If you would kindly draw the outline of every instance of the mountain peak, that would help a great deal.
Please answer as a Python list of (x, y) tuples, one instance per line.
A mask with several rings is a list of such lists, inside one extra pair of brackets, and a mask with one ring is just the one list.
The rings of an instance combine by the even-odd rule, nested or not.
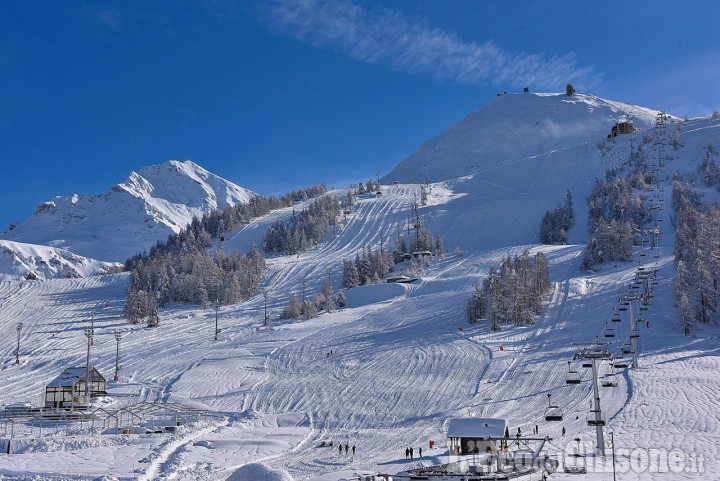
[(256, 194), (211, 173), (192, 161), (182, 162), (171, 160), (161, 164), (144, 167), (135, 172), (131, 172), (125, 181), (115, 185), (105, 193), (93, 195), (81, 195), (75, 194), (55, 198), (38, 206), (32, 216), (3, 233), (2, 237), (7, 240), (65, 248), (77, 254), (97, 259), (123, 261), (134, 254), (146, 250), (154, 243), (183, 228), (196, 216), (242, 202), (246, 202)]

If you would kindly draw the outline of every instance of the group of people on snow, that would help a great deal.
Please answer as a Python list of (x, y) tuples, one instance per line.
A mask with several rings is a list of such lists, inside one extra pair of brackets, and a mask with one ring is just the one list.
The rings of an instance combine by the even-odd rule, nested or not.
[[(405, 451), (405, 458), (408, 459), (413, 459), (414, 455), (414, 451), (413, 447), (407, 447)], [(422, 458), (422, 447), (418, 447), (418, 457)]]
[[(356, 451), (356, 447), (354, 444), (351, 448), (349, 444), (345, 444), (344, 447), (344, 454), (347, 456), (350, 450), (351, 450), (354, 457)], [(343, 446), (341, 443), (338, 447), (338, 453), (339, 455), (343, 455)]]

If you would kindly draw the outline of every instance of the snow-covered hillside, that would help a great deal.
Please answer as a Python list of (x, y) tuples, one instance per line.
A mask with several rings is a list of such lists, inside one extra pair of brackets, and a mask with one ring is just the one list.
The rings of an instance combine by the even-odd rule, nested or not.
[[(126, 417), (118, 426), (131, 434), (115, 434), (115, 420), (93, 426), (52, 426), (40, 437), (36, 426), (14, 425), (13, 455), (0, 455), (0, 473), (7, 479), (92, 479), (107, 474), (123, 481), (159, 479), (221, 481), (248, 463), (262, 462), (237, 473), (283, 479), (287, 470), (296, 480), (331, 481), (368, 469), (386, 473), (446, 461), (445, 425), (448, 417), (481, 416), (507, 417), (513, 430), (551, 436), (550, 453), (560, 457), (577, 436), (591, 453), (596, 432), (585, 424), (593, 389), (586, 369), (579, 385), (566, 385), (565, 377), (577, 344), (601, 339), (615, 307), (640, 267), (658, 269), (658, 284), (637, 341), (640, 369), (617, 370), (618, 386), (600, 390), (608, 440), (613, 432), (621, 480), (720, 479), (720, 471), (713, 462), (720, 454), (720, 377), (719, 329), (716, 325), (701, 326), (687, 338), (676, 323), (671, 292), (674, 272), (669, 180), (676, 169), (690, 178), (709, 143), (720, 146), (720, 121), (707, 118), (668, 126), (679, 135), (678, 149), (667, 148), (663, 191), (655, 190), (667, 206), (657, 257), (635, 255), (632, 262), (607, 264), (597, 273), (580, 271), (585, 212), (584, 201), (594, 178), (610, 167), (621, 168), (631, 150), (642, 148), (648, 160), (657, 154), (643, 133), (621, 136), (601, 150), (596, 145), (607, 137), (603, 129), (578, 147), (567, 145), (534, 157), (521, 157), (460, 178), (432, 184), (427, 205), (418, 208), (424, 226), (444, 236), (448, 253), (434, 260), (416, 283), (369, 285), (346, 290), (347, 307), (306, 321), (280, 320), (279, 315), (291, 294), (312, 296), (329, 276), (334, 289), (341, 289), (342, 260), (354, 257), (364, 245), (392, 247), (399, 228), (402, 233), (422, 188), (417, 184), (384, 184), (382, 195), (360, 195), (352, 211), (317, 247), (299, 255), (269, 258), (261, 287), (268, 294), (269, 325), (264, 325), (265, 298), (260, 291), (245, 303), (215, 309), (177, 304), (163, 309), (158, 328), (129, 325), (121, 316), (128, 279), (126, 274), (74, 279), (0, 282), (0, 338), (5, 339), (0, 360), (0, 405), (22, 401), (40, 405), (45, 385), (68, 366), (84, 366), (87, 346), (84, 332), (90, 312), (95, 310), (95, 344), (91, 349), (91, 361), (107, 379), (112, 379), (117, 345), (113, 334), (120, 331), (120, 382), (108, 382), (105, 410), (140, 402), (175, 402), (208, 411), (208, 418), (181, 426), (172, 434), (145, 434), (143, 421)], [(553, 290), (536, 324), (491, 332), (485, 323), (468, 325), (465, 315), (466, 300), (492, 264), (525, 248), (548, 255)], [(539, 246), (533, 234), (543, 212), (562, 201), (566, 187), (573, 193), (578, 223), (570, 232), (570, 245)], [(289, 217), (305, 205), (299, 204), (244, 224), (228, 234), (223, 249), (247, 251), (274, 221)], [(608, 349), (618, 354), (631, 331), (627, 316), (619, 325)], [(563, 422), (545, 422), (548, 392), (565, 413)], [(612, 466), (609, 458), (584, 479), (612, 480)], [(405, 460), (406, 446), (423, 447), (423, 459)], [(19, 365), (15, 364), (16, 322), (22, 322)], [(338, 454), (337, 444), (356, 446), (356, 454)], [(717, 200), (717, 190), (705, 188), (705, 201)], [(560, 472), (549, 480), (580, 479)], [(518, 95), (532, 104), (543, 96)], [(511, 141), (520, 149), (531, 149), (518, 138)], [(214, 342), (216, 319), (222, 332)], [(511, 148), (499, 142), (497, 152)]]
[(95, 195), (71, 195), (57, 198), (39, 205), (33, 215), (2, 233), (3, 239), (64, 248), (76, 254), (99, 259), (122, 262), (132, 255), (146, 250), (156, 241), (162, 239), (186, 226), (194, 216), (249, 200), (255, 194), (209, 172), (191, 161), (180, 162), (172, 160), (160, 165), (148, 166), (130, 174), (127, 180), (114, 186), (107, 192)]
[(75, 254), (64, 249), (0, 240), (0, 280), (39, 279), (66, 278), (84, 277), (101, 273), (117, 264), (87, 258)]
[(635, 128), (645, 129), (653, 125), (658, 111), (629, 104), (602, 99), (591, 95), (577, 94), (570, 96), (564, 94), (521, 93), (498, 96), (481, 109), (470, 114), (437, 136), (425, 142), (412, 154), (381, 179), (386, 183), (395, 181), (419, 183), (453, 179), (471, 174), (481, 174), (520, 160), (532, 162), (542, 154), (571, 150), (573, 154), (564, 156), (568, 162), (582, 163), (588, 159), (587, 142), (593, 150), (597, 143), (604, 140), (617, 122), (633, 121)]

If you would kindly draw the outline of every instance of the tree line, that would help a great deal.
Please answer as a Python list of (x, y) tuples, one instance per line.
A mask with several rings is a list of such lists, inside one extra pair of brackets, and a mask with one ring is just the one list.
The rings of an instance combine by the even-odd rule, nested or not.
[(675, 306), (679, 324), (686, 335), (690, 334), (691, 328), (698, 323), (705, 324), (719, 319), (718, 303), (720, 284), (720, 208), (714, 204), (703, 208), (698, 192), (687, 184), (683, 185), (676, 181), (673, 185), (673, 206), (676, 212), (676, 238), (674, 263), (677, 270), (674, 287)]
[(326, 196), (317, 199), (299, 213), (293, 212), (290, 218), (285, 222), (279, 220), (270, 226), (263, 237), (263, 249), (265, 253), (294, 255), (307, 250), (310, 246), (319, 244), (331, 225), (335, 225), (336, 219), (340, 214), (340, 204), (334, 196)]
[(252, 219), (266, 214), (273, 210), (292, 206), (294, 202), (325, 194), (327, 190), (325, 184), (321, 183), (304, 189), (290, 192), (280, 197), (254, 197), (248, 202), (207, 213), (200, 218), (194, 217), (187, 227), (176, 234), (172, 234), (164, 241), (158, 241), (146, 252), (131, 257), (125, 263), (125, 269), (132, 272), (123, 314), (131, 323), (139, 323), (147, 319), (149, 326), (159, 323), (158, 310), (170, 302), (205, 304), (209, 302), (224, 304), (236, 303), (248, 298), (258, 288), (265, 262), (264, 256), (254, 244), (247, 255), (241, 252), (225, 253), (220, 246), (216, 252), (211, 252), (212, 239), (221, 237), (242, 223), (249, 223)]
[(236, 303), (248, 298), (258, 289), (265, 263), (264, 257), (254, 244), (247, 255), (240, 252), (225, 253), (221, 248), (215, 254), (205, 249), (189, 248), (179, 252), (173, 252), (138, 261), (130, 275), (130, 282), (123, 314), (132, 323), (141, 323), (146, 317), (150, 325), (156, 324), (157, 310), (171, 302), (190, 303), (201, 305), (216, 302), (223, 305)]
[(634, 190), (630, 182), (617, 176), (604, 179), (597, 179), (587, 199), (588, 211), (588, 242), (583, 254), (582, 267), (588, 269), (595, 265), (610, 261), (617, 260), (628, 261), (632, 256), (632, 248), (647, 218), (643, 202)]
[(574, 216), (574, 211), (572, 203), (572, 197), (569, 190), (566, 190), (565, 200), (563, 204), (558, 205), (553, 211), (547, 211), (541, 221), (539, 232), (540, 242), (544, 244), (566, 244), (568, 238), (567, 231), (574, 226), (575, 221)]
[(538, 253), (532, 258), (529, 252), (526, 248), (520, 256), (505, 256), (498, 267), (491, 266), (481, 284), (476, 286), (473, 295), (467, 300), (466, 311), (469, 323), (488, 322), (492, 330), (498, 330), (505, 326), (511, 325), (520, 326), (534, 323), (534, 317), (541, 312), (543, 302), (551, 290), (551, 284), (549, 276), (549, 264), (546, 256), (542, 253)]
[(134, 265), (137, 261), (172, 252), (178, 252), (190, 248), (204, 249), (210, 247), (213, 239), (230, 232), (240, 225), (249, 224), (252, 219), (260, 217), (273, 211), (292, 206), (296, 202), (305, 201), (325, 194), (327, 190), (324, 182), (299, 190), (295, 190), (278, 197), (255, 196), (246, 203), (239, 203), (233, 206), (229, 206), (222, 210), (218, 209), (205, 214), (200, 218), (194, 217), (186, 228), (182, 229), (176, 234), (170, 234), (166, 241), (158, 240), (147, 253), (139, 253), (125, 261), (125, 270), (132, 270)]

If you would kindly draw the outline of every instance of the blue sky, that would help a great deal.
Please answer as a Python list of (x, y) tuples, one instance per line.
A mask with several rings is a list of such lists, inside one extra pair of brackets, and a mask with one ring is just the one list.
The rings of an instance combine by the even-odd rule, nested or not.
[(190, 1), (57, 2), (47, 1), (3, 2), (0, 6), (0, 188), (0, 231), (32, 214), (36, 205), (57, 195), (101, 193), (125, 179), (132, 170), (173, 159), (189, 159), (227, 179), (262, 194), (277, 194), (317, 182), (343, 187), (387, 172), (422, 143), (488, 102), (500, 91), (562, 91), (569, 81), (580, 91), (691, 117), (707, 115), (720, 107), (720, 1), (582, 2), (277, 0), (262, 2), (220, 0)]

